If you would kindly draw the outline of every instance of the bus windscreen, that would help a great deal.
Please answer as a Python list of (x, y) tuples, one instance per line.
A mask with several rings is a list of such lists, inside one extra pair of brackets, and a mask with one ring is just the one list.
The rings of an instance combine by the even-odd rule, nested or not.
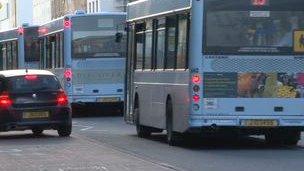
[[(73, 58), (95, 58), (118, 57), (125, 57), (126, 48), (125, 45), (126, 41), (124, 27), (124, 18), (121, 16), (92, 16), (88, 17), (76, 17), (72, 19), (72, 32)], [(118, 43), (116, 40), (116, 33), (122, 34), (123, 38)]]

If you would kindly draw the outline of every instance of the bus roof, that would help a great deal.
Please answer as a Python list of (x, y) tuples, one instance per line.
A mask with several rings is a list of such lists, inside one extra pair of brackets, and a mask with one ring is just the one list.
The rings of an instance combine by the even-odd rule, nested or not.
[(130, 21), (138, 20), (148, 18), (162, 14), (165, 14), (174, 12), (183, 11), (191, 8), (191, 0), (143, 0), (140, 0), (129, 3), (127, 6), (127, 11), (128, 15), (127, 16), (127, 20)]
[[(18, 28), (14, 28), (7, 30), (0, 31), (0, 42), (5, 42), (9, 40), (16, 39), (18, 39), (20, 35), (19, 35), (18, 31), (19, 27)], [(40, 26), (33, 25), (31, 26), (21, 27), (25, 30), (38, 28)]]
[(44, 23), (39, 26), (41, 26), (46, 25), (59, 20), (63, 20), (66, 17), (74, 18), (75, 17), (92, 16), (100, 16), (115, 15), (119, 16), (120, 15), (128, 15), (124, 12), (101, 12), (99, 13), (91, 13), (87, 14), (89, 13), (83, 14), (68, 14), (64, 16), (60, 17), (56, 19), (54, 19), (50, 21)]

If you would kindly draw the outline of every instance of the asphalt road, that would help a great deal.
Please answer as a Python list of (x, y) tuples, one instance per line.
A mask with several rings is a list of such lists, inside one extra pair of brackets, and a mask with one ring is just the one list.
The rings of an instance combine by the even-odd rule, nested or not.
[(171, 147), (167, 145), (164, 134), (157, 134), (148, 139), (143, 139), (136, 137), (135, 128), (130, 125), (126, 125), (121, 117), (100, 117), (98, 118), (78, 118), (73, 120), (73, 135), (69, 138), (62, 138), (58, 137), (55, 131), (46, 131), (42, 137), (33, 137), (30, 132), (18, 132), (0, 133), (0, 170), (9, 171), (24, 171), (28, 170), (51, 171), (81, 170), (88, 171), (92, 170), (113, 171), (135, 170), (154, 171), (169, 170), (218, 171), (222, 170), (229, 171), (253, 171), (263, 170), (272, 171), (303, 170), (304, 166), (304, 141), (301, 141), (298, 147), (278, 146), (274, 147), (266, 144), (260, 137), (248, 138), (238, 141), (226, 139), (209, 140), (203, 139), (197, 139), (193, 142), (177, 147)]

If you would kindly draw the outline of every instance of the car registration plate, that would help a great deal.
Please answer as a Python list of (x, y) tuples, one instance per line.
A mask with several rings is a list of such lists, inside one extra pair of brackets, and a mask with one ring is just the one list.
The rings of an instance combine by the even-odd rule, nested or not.
[(121, 99), (117, 97), (103, 97), (105, 98), (100, 98), (96, 100), (99, 102), (103, 102), (108, 103), (113, 102), (117, 102)]
[(37, 112), (24, 112), (23, 114), (23, 118), (26, 119), (35, 119), (48, 118), (49, 116), (49, 112), (47, 111), (41, 111)]
[(274, 127), (278, 126), (278, 121), (276, 120), (244, 120), (243, 123), (244, 126), (253, 127)]

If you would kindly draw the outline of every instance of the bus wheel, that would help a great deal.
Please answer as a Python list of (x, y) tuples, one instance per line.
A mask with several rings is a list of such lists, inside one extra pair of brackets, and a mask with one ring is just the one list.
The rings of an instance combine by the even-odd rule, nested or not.
[(297, 145), (299, 140), (300, 140), (301, 134), (301, 133), (302, 132), (293, 130), (294, 131), (288, 130), (290, 131), (286, 131), (278, 132), (272, 131), (268, 132), (265, 136), (266, 140), (266, 142), (272, 145), (288, 145), (293, 146)]
[(136, 107), (134, 110), (134, 111), (136, 118), (136, 126), (137, 136), (141, 138), (145, 138), (150, 136), (151, 134), (151, 132), (148, 127), (144, 126), (143, 127), (140, 123), (140, 118), (139, 120), (140, 116), (139, 107)]
[(166, 110), (166, 123), (167, 137), (167, 141), (170, 146), (174, 146), (179, 145), (180, 141), (180, 137), (181, 138), (179, 134), (178, 133), (173, 131), (173, 113), (172, 104), (171, 100), (168, 100)]

